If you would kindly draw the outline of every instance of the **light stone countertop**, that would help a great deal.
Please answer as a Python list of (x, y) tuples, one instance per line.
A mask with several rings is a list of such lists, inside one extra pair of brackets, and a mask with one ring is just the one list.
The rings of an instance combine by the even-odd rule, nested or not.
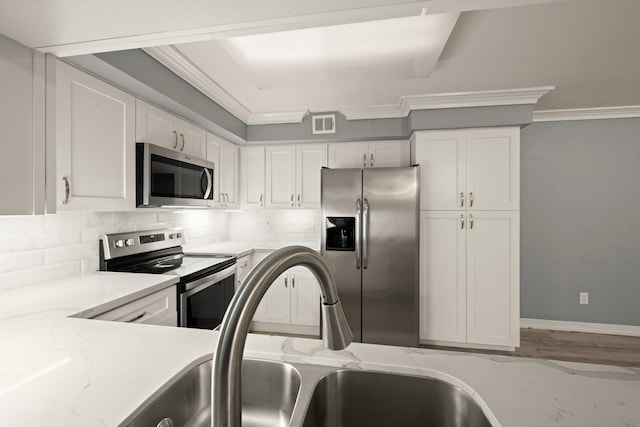
[(276, 250), (287, 246), (298, 245), (308, 247), (320, 252), (320, 242), (308, 241), (236, 241), (232, 240), (218, 242), (196, 247), (184, 246), (184, 252), (188, 255), (220, 255), (235, 256), (239, 258), (246, 255), (250, 255), (254, 250), (258, 251), (269, 250)]
[[(172, 276), (114, 273), (97, 273), (93, 275), (56, 281), (0, 293), (0, 423), (3, 427), (46, 426), (69, 426), (98, 427), (119, 425), (167, 381), (199, 362), (210, 358), (219, 334), (213, 331), (110, 322), (67, 317), (93, 308), (117, 305), (171, 285)], [(439, 351), (353, 343), (346, 350), (335, 352), (325, 349), (319, 340), (256, 335), (249, 335), (245, 356), (266, 359), (408, 373), (449, 378), (482, 400), (503, 427), (584, 426), (618, 427), (640, 426), (640, 369)]]

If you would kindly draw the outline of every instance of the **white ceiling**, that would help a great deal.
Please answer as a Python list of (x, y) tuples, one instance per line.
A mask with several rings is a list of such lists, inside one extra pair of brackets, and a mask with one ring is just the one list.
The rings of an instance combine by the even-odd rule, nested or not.
[[(197, 88), (247, 123), (299, 121), (309, 111), (342, 111), (350, 118), (405, 116), (410, 109), (537, 102), (535, 110), (547, 110), (640, 105), (640, 0), (381, 0), (272, 0), (263, 3), (252, 0), (191, 0), (188, 8), (174, 0), (139, 1), (113, 0), (88, 3), (84, 0), (0, 0), (0, 32), (30, 47), (62, 56), (142, 47)], [(291, 42), (304, 45), (300, 29), (337, 26), (332, 32), (320, 31), (323, 49), (331, 51), (347, 47), (340, 60), (323, 55), (302, 64), (276, 57), (272, 50), (260, 60), (243, 55), (237, 46), (247, 40), (270, 47), (280, 38), (291, 45), (284, 51), (292, 52)], [(443, 17), (435, 51), (424, 55), (426, 22)], [(391, 42), (385, 31), (405, 31), (402, 42)], [(375, 21), (391, 25), (395, 30), (382, 30)], [(317, 54), (319, 43), (308, 50)], [(359, 30), (349, 24), (363, 23)], [(363, 56), (363, 52), (375, 52), (374, 56)], [(279, 35), (267, 34), (287, 30)]]
[[(150, 54), (230, 110), (245, 109), (250, 115), (236, 114), (249, 123), (299, 121), (306, 112), (340, 111), (353, 118), (407, 115), (406, 109), (399, 108), (407, 98), (435, 95), (501, 91), (514, 89), (543, 87), (554, 90), (541, 97), (534, 109), (545, 110), (640, 105), (640, 0), (570, 0), (554, 3), (461, 12), (420, 16), (344, 25), (330, 28), (292, 31), (183, 44), (147, 50)], [(244, 52), (239, 48), (248, 45), (258, 48), (257, 52)], [(435, 38), (427, 32), (432, 25), (440, 28)], [(434, 40), (436, 47), (429, 55), (425, 45)], [(335, 53), (341, 48), (350, 53)]]

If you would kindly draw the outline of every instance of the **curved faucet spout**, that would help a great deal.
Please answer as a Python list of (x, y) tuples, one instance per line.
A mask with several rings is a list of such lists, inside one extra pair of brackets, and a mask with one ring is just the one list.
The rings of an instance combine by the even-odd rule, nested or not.
[(249, 273), (241, 288), (235, 295), (223, 319), (220, 336), (214, 359), (214, 369), (212, 373), (212, 427), (241, 427), (241, 369), (243, 352), (249, 327), (260, 302), (271, 285), (279, 276), (291, 267), (299, 265), (309, 268), (319, 281), (322, 299), (323, 319), (323, 337), (326, 346), (333, 350), (343, 349), (351, 343), (353, 336), (339, 301), (337, 289), (332, 274), (321, 256), (309, 248), (298, 246), (290, 246), (276, 251), (264, 259)]

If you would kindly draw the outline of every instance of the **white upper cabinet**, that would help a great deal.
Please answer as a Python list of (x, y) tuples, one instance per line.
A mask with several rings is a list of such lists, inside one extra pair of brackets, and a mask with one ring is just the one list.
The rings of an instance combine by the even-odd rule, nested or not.
[(241, 206), (248, 208), (260, 208), (264, 207), (265, 187), (265, 146), (249, 146), (247, 147), (240, 147), (240, 174), (241, 192), (240, 190)]
[(364, 142), (334, 143), (328, 144), (328, 167), (333, 168), (352, 168), (375, 167), (401, 167), (410, 165), (410, 148), (407, 141), (378, 141), (374, 142)]
[(411, 144), (412, 162), (421, 165), (421, 210), (519, 210), (519, 166), (520, 147), (519, 128), (492, 128), (457, 131), (431, 131), (417, 132), (413, 135)]
[[(45, 162), (44, 109), (45, 102), (44, 55), (35, 53), (30, 49), (0, 35), (0, 111), (0, 133), (3, 139), (0, 161), (0, 214), (20, 215), (25, 214), (43, 214), (45, 209)], [(38, 64), (41, 69), (38, 73)]]
[(327, 165), (327, 144), (305, 144), (301, 145), (266, 146), (266, 200), (266, 206), (272, 208), (320, 208), (320, 185), (321, 169)]
[(296, 207), (305, 208), (319, 208), (321, 204), (321, 169), (327, 166), (327, 144), (305, 144), (296, 146)]
[(238, 179), (239, 149), (235, 144), (231, 143), (216, 135), (207, 132), (206, 159), (210, 162), (214, 163), (214, 197), (210, 204), (217, 207), (233, 207), (237, 206), (238, 200)]
[(172, 114), (158, 108), (141, 100), (136, 99), (136, 142), (148, 142), (204, 159), (206, 155), (206, 131)]
[(131, 210), (135, 208), (135, 101), (134, 97), (96, 78), (62, 62), (57, 61), (56, 72), (56, 117), (57, 189), (57, 208), (63, 210)]

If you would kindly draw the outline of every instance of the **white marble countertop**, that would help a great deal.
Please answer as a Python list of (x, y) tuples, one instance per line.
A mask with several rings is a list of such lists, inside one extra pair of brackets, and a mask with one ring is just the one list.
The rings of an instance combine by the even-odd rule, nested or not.
[[(90, 276), (36, 285), (0, 294), (0, 424), (4, 427), (45, 426), (115, 426), (121, 424), (140, 405), (170, 379), (196, 363), (210, 357), (218, 338), (218, 332), (158, 326), (119, 323), (68, 317), (96, 306), (110, 306), (170, 285), (171, 276), (130, 275), (119, 273), (97, 273)], [(640, 426), (640, 369), (428, 350), (354, 343), (343, 351), (333, 352), (325, 349), (320, 340), (252, 335), (248, 337), (245, 355), (249, 357), (400, 372), (456, 378), (475, 391), (503, 427), (584, 426)]]
[(296, 245), (305, 246), (320, 252), (320, 242), (308, 241), (240, 241), (232, 240), (218, 242), (196, 247), (185, 246), (184, 249), (185, 254), (192, 255), (224, 255), (240, 257), (251, 254), (255, 250), (276, 250), (287, 246)]

